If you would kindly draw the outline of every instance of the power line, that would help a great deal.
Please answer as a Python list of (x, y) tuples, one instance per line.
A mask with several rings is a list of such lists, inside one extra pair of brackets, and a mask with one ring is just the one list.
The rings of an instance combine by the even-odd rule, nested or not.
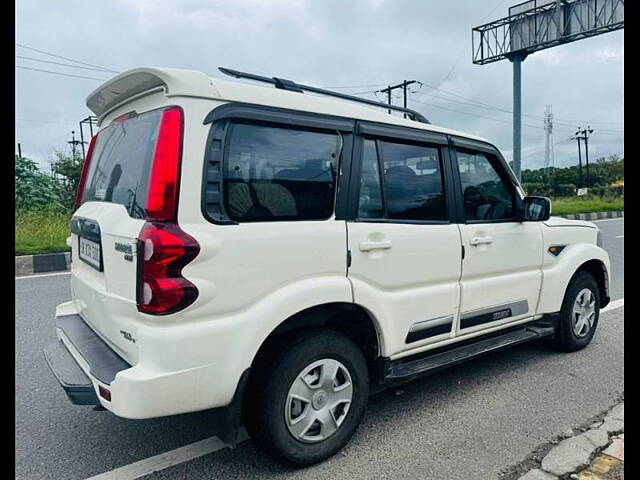
[(344, 86), (326, 86), (320, 87), (318, 88), (333, 89), (341, 89), (362, 88), (375, 88), (386, 85), (382, 83), (380, 84), (364, 85)]
[(40, 72), (59, 75), (64, 76), (79, 78), (94, 80), (103, 82), (108, 80), (99, 78), (89, 77), (78, 75), (70, 74), (59, 72), (44, 70), (17, 65), (14, 67), (27, 70)]
[(57, 65), (70, 67), (72, 68), (88, 70), (102, 72), (104, 73), (105, 71), (101, 69), (91, 67), (87, 67), (76, 65), (65, 63), (51, 61), (29, 57), (19, 55), (15, 55), (16, 58), (45, 63)]
[[(444, 83), (452, 74), (462, 58), (467, 48), (466, 44), (461, 50), (455, 62), (447, 74), (440, 83)], [(508, 0), (502, 0), (478, 23), (481, 23), (492, 15), (500, 6), (504, 4)]]
[(16, 118), (17, 121), (29, 122), (42, 123), (56, 124), (65, 125), (75, 125), (75, 122), (60, 122), (43, 120), (29, 119), (20, 118)]
[(31, 47), (17, 42), (15, 44), (20, 47), (47, 55), (66, 60), (86, 66), (98, 68), (103, 70), (107, 72), (115, 73), (119, 73), (119, 72), (108, 68), (97, 65), (91, 64), (77, 60), (72, 58), (66, 57), (49, 52)]

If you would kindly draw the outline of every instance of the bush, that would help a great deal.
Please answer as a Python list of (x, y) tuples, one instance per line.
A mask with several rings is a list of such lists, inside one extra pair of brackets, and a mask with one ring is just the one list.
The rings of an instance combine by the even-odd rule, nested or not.
[(563, 184), (549, 185), (538, 182), (522, 183), (523, 188), (528, 195), (554, 197), (568, 197), (576, 195), (576, 187), (572, 184)]
[(68, 207), (65, 202), (66, 196), (63, 186), (53, 178), (45, 173), (41, 172), (36, 162), (30, 159), (16, 155), (15, 158), (15, 192), (16, 212), (46, 209), (51, 211), (64, 212)]

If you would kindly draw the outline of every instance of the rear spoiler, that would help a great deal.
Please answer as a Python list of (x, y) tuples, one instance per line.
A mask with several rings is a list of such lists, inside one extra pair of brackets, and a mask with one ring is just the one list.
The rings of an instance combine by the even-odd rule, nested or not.
[(86, 105), (98, 118), (98, 124), (108, 112), (132, 99), (155, 92), (164, 91), (167, 96), (172, 95), (202, 96), (207, 97), (217, 96), (218, 93), (209, 77), (201, 72), (190, 70), (147, 67), (125, 71), (105, 83), (89, 94), (86, 101)]

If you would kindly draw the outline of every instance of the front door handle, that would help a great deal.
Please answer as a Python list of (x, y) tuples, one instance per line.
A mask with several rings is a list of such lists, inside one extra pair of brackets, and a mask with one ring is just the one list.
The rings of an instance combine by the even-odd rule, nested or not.
[(490, 244), (493, 242), (493, 238), (490, 236), (484, 236), (482, 237), (475, 237), (471, 238), (470, 243), (470, 245), (475, 246), (486, 244)]
[(360, 251), (364, 252), (379, 249), (390, 249), (392, 246), (392, 242), (389, 240), (384, 240), (382, 241), (364, 241), (360, 242), (359, 247)]

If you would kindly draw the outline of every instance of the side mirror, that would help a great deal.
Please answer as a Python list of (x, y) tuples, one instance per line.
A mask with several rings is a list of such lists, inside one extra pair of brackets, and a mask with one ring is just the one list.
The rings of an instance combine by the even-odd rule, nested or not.
[(534, 196), (528, 196), (523, 199), (522, 208), (520, 213), (521, 221), (544, 221), (549, 219), (551, 211), (551, 202), (548, 197)]

